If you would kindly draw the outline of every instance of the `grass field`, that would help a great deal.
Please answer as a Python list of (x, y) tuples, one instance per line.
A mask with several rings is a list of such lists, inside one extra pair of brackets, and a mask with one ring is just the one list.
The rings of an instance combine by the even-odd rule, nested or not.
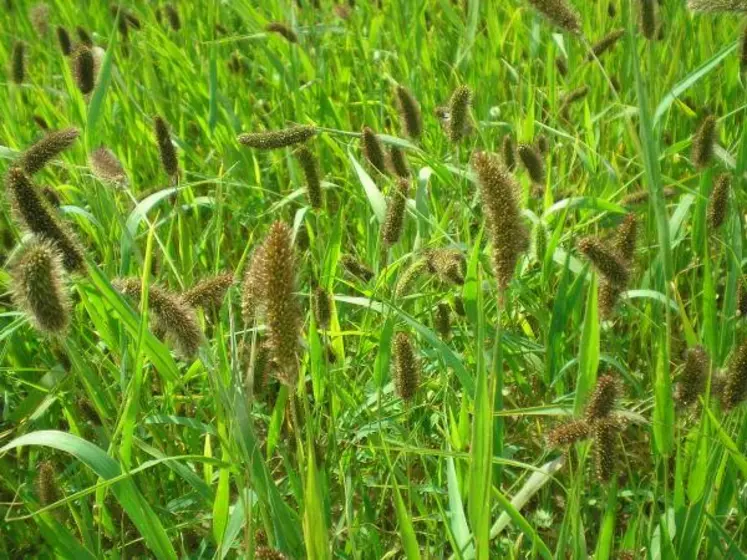
[(739, 559), (747, 556), (747, 343), (744, 339), (744, 181), (747, 170), (745, 1), (691, 0), (691, 12), (682, 0), (255, 0), (129, 3), (5, 0), (0, 26), (4, 78), (0, 98), (0, 171), (3, 177), (0, 288), (0, 558), (488, 559), (495, 558)]

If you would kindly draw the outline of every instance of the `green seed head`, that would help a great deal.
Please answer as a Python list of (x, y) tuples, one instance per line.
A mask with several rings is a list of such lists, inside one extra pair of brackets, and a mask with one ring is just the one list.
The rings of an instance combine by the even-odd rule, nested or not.
[(731, 175), (724, 173), (717, 177), (713, 190), (709, 199), (707, 214), (707, 220), (709, 228), (713, 231), (717, 230), (725, 221), (727, 214), (729, 201), (731, 182)]
[(420, 365), (416, 356), (409, 336), (403, 332), (399, 332), (395, 335), (393, 343), (394, 373), (393, 377), (396, 394), (405, 401), (411, 400), (414, 396), (419, 385)]
[(300, 164), (306, 180), (307, 194), (310, 206), (314, 209), (321, 209), (323, 204), (319, 168), (316, 156), (313, 153), (307, 146), (303, 145), (296, 150), (296, 156)]
[(123, 183), (126, 179), (126, 175), (123, 166), (114, 153), (109, 149), (105, 147), (100, 147), (89, 155), (89, 165), (91, 170), (95, 176), (104, 181), (119, 184)]
[(382, 240), (388, 248), (398, 242), (404, 229), (404, 224), (406, 204), (409, 195), (410, 183), (408, 179), (400, 178), (397, 182), (392, 194), (389, 198), (387, 205), (385, 220), (381, 229)]
[(312, 298), (312, 305), (315, 318), (319, 327), (326, 330), (329, 326), (331, 317), (331, 304), (330, 297), (327, 291), (320, 286), (314, 287)]
[(399, 111), (403, 133), (407, 136), (413, 139), (419, 139), (422, 133), (422, 119), (420, 105), (408, 89), (398, 85), (395, 89), (395, 94)]
[(62, 152), (72, 146), (79, 136), (79, 129), (72, 127), (61, 130), (47, 133), (44, 137), (28, 148), (21, 156), (19, 163), (25, 172), (32, 175), (39, 171)]
[(691, 160), (697, 169), (703, 169), (709, 165), (712, 158), (717, 134), (717, 120), (715, 116), (709, 114), (701, 123), (693, 139)]
[(360, 144), (361, 150), (364, 156), (373, 168), (386, 175), (386, 159), (384, 150), (381, 142), (375, 132), (371, 128), (366, 126), (362, 130), (360, 140)]
[(593, 265), (602, 276), (614, 286), (623, 289), (627, 283), (629, 276), (629, 271), (624, 261), (612, 250), (599, 239), (595, 237), (587, 237), (578, 242), (579, 249)]
[(548, 445), (552, 448), (568, 446), (588, 438), (591, 431), (590, 426), (584, 421), (573, 421), (562, 425), (554, 429), (548, 434), (547, 439)]
[(581, 19), (579, 13), (569, 0), (528, 0), (529, 3), (548, 20), (557, 26), (566, 31), (573, 34), (581, 34)]
[(38, 464), (37, 471), (36, 488), (38, 500), (42, 506), (47, 506), (52, 504), (60, 499), (60, 493), (57, 483), (55, 470), (53, 464), (49, 461), (45, 461)]
[(73, 72), (75, 77), (76, 85), (83, 95), (88, 95), (93, 91), (95, 84), (95, 65), (93, 51), (85, 43), (81, 43), (75, 50), (72, 56)]
[(298, 43), (298, 37), (296, 33), (289, 27), (283, 23), (279, 22), (272, 22), (266, 25), (265, 30), (270, 33), (274, 33), (279, 35), (291, 43)]
[(535, 258), (538, 263), (542, 264), (547, 250), (547, 233), (543, 224), (539, 222), (534, 226), (534, 246)]
[(157, 115), (153, 117), (155, 137), (157, 142), (160, 160), (165, 171), (172, 178), (178, 176), (178, 158), (174, 146), (172, 142), (168, 124), (163, 117)]
[(410, 291), (410, 289), (417, 280), (422, 277), (424, 272), (428, 270), (429, 266), (428, 258), (422, 258), (414, 261), (402, 274), (399, 278), (395, 294), (399, 298), (408, 295)]
[(22, 41), (14, 41), (11, 59), (11, 69), (10, 67), (11, 78), (14, 83), (19, 84), (23, 83), (25, 79), (25, 43)]
[(468, 132), (471, 127), (470, 116), (470, 108), (472, 101), (472, 93), (471, 89), (463, 85), (456, 88), (450, 99), (448, 110), (449, 117), (448, 124), (448, 132), (449, 138), (452, 143), (457, 143), (461, 141)]
[(13, 268), (13, 298), (17, 306), (25, 312), (35, 328), (44, 333), (59, 335), (66, 331), (70, 321), (71, 305), (64, 283), (64, 275), (60, 255), (51, 243), (36, 238), (23, 246), (19, 257)]
[(196, 308), (200, 307), (206, 310), (212, 310), (220, 308), (225, 298), (226, 294), (234, 282), (234, 277), (232, 272), (225, 272), (201, 280), (190, 289), (182, 294), (182, 299), (189, 307)]
[(737, 349), (730, 360), (726, 374), (726, 378), (723, 393), (723, 403), (726, 410), (732, 409), (736, 407), (747, 398), (747, 342), (743, 342)]
[(316, 135), (317, 131), (315, 127), (307, 125), (301, 125), (279, 130), (255, 133), (244, 133), (236, 137), (239, 143), (254, 149), (267, 150), (277, 149), (301, 143), (306, 141)]
[(678, 383), (676, 396), (678, 401), (681, 406), (686, 407), (697, 401), (699, 395), (704, 391), (708, 374), (709, 359), (703, 347), (699, 346), (688, 350), (685, 364)]

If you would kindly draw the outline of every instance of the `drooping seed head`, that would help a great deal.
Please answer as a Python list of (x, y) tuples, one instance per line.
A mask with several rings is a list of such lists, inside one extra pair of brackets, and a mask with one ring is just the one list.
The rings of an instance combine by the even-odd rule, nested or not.
[(409, 90), (400, 85), (395, 88), (395, 94), (403, 132), (407, 136), (413, 139), (419, 139), (422, 133), (422, 119), (420, 106), (418, 102)]
[(72, 52), (72, 43), (68, 32), (66, 28), (62, 26), (57, 26), (56, 31), (59, 45), (60, 49), (64, 56), (69, 56)]
[[(158, 285), (149, 285), (148, 290), (148, 302), (149, 308), (155, 314), (159, 326), (164, 329), (168, 340), (173, 343), (178, 354), (186, 358), (190, 358), (196, 355), (203, 340), (203, 334), (200, 328), (194, 309), (187, 305), (180, 296)], [(114, 285), (126, 295), (139, 301), (142, 296), (142, 284), (140, 278), (135, 277), (116, 281)]]
[(178, 32), (181, 28), (181, 23), (179, 14), (176, 8), (173, 4), (169, 3), (164, 6), (164, 11), (167, 20), (172, 30)]
[(586, 257), (603, 277), (607, 279), (614, 286), (622, 288), (627, 284), (629, 276), (629, 271), (624, 261), (612, 250), (599, 239), (595, 237), (587, 237), (579, 241), (578, 248)]
[(644, 37), (649, 40), (653, 40), (656, 38), (658, 25), (657, 8), (657, 4), (656, 0), (639, 0), (639, 30)]
[(27, 316), (36, 329), (47, 334), (60, 335), (66, 331), (70, 321), (71, 305), (64, 283), (64, 274), (60, 256), (53, 244), (35, 237), (31, 242), (25, 244), (13, 268), (13, 299), (16, 304)]
[(520, 144), (517, 149), (518, 154), (523, 166), (527, 171), (532, 181), (536, 184), (542, 184), (545, 180), (545, 171), (544, 162), (540, 153), (535, 147), (529, 144)]
[(743, 342), (736, 350), (730, 361), (727, 369), (725, 383), (723, 391), (723, 405), (726, 410), (730, 410), (734, 408), (747, 398), (747, 342)]
[(314, 136), (317, 132), (316, 127), (307, 125), (301, 125), (279, 130), (254, 133), (243, 133), (237, 137), (238, 142), (251, 148), (263, 150), (270, 150), (277, 149), (301, 143), (306, 141)]
[(747, 0), (688, 0), (688, 8), (692, 11), (696, 12), (725, 13), (742, 13), (747, 12)]
[(395, 293), (396, 297), (399, 298), (409, 294), (410, 289), (416, 280), (422, 277), (423, 273), (428, 270), (429, 267), (428, 258), (422, 258), (416, 260), (406, 268), (400, 277), (399, 277)]
[(625, 29), (621, 28), (612, 31), (605, 36), (599, 41), (592, 46), (591, 53), (587, 56), (587, 60), (591, 61), (599, 57), (613, 47), (625, 34)]
[(394, 338), (393, 345), (393, 358), (394, 368), (393, 377), (396, 395), (405, 401), (411, 400), (414, 396), (419, 385), (420, 369), (419, 361), (416, 356), (409, 336), (404, 332), (397, 332)]
[(44, 137), (28, 148), (22, 155), (19, 162), (25, 172), (32, 175), (39, 171), (48, 163), (62, 152), (71, 146), (76, 141), (79, 136), (79, 132), (77, 128), (72, 127), (61, 130), (47, 133)]
[(587, 423), (591, 424), (598, 420), (608, 417), (612, 411), (616, 401), (618, 392), (618, 383), (614, 376), (608, 374), (603, 376), (598, 379), (594, 390), (585, 409), (585, 419)]
[(471, 89), (463, 85), (456, 88), (450, 99), (448, 111), (449, 112), (448, 131), (449, 138), (452, 143), (457, 143), (461, 141), (468, 132), (471, 127), (470, 118), (470, 108), (472, 101), (472, 93)]
[(571, 4), (569, 0), (528, 0), (529, 3), (548, 20), (557, 26), (572, 34), (581, 34), (581, 18), (575, 7)]
[(279, 22), (271, 22), (265, 26), (265, 31), (276, 34), (280, 35), (290, 43), (298, 43), (298, 36), (290, 27), (283, 23)]
[(32, 25), (36, 33), (41, 37), (46, 37), (49, 32), (49, 25), (50, 9), (48, 5), (42, 2), (40, 2), (31, 7), (29, 14)]
[(708, 166), (712, 159), (717, 135), (717, 120), (715, 116), (709, 114), (701, 123), (693, 139), (691, 160), (697, 169), (703, 169)]
[(688, 350), (685, 364), (678, 383), (676, 396), (677, 400), (681, 406), (686, 407), (697, 401), (699, 395), (704, 391), (708, 375), (709, 358), (703, 347), (699, 346)]
[(503, 290), (508, 287), (520, 256), (527, 250), (529, 242), (529, 235), (523, 223), (515, 193), (519, 190), (515, 179), (497, 158), (485, 152), (478, 152), (472, 156), (472, 166), (477, 174), (478, 184), (493, 248), (493, 266), (499, 288)]
[(62, 261), (66, 270), (70, 272), (83, 270), (85, 265), (85, 259), (76, 239), (58, 220), (46, 201), (36, 189), (26, 174), (19, 167), (12, 167), (8, 172), (6, 179), (6, 191), (11, 203), (14, 215), (26, 229), (53, 244), (62, 255)]
[(440, 335), (443, 340), (448, 340), (451, 332), (450, 309), (448, 304), (444, 302), (440, 302), (436, 308), (434, 320), (434, 325), (436, 332)]
[(516, 147), (511, 135), (509, 134), (504, 136), (502, 143), (502, 158), (504, 164), (509, 171), (514, 171), (517, 165), (516, 156)]
[(551, 431), (547, 437), (547, 443), (552, 448), (567, 446), (588, 438), (591, 434), (591, 427), (584, 421), (573, 421), (559, 426)]
[(125, 171), (121, 163), (114, 153), (109, 149), (105, 147), (100, 147), (91, 153), (89, 157), (89, 165), (92, 172), (96, 176), (101, 180), (117, 184), (123, 183), (126, 179)]
[(635, 256), (638, 226), (637, 217), (633, 214), (627, 214), (618, 228), (615, 238), (614, 246), (622, 260), (628, 263), (632, 262)]
[(380, 140), (374, 131), (369, 127), (365, 126), (362, 130), (360, 140), (361, 151), (366, 159), (373, 168), (386, 175), (386, 159), (384, 150)]
[(437, 275), (439, 279), (443, 282), (461, 286), (464, 285), (466, 269), (466, 259), (460, 250), (456, 249), (445, 248), (431, 250), (426, 253), (427, 263), (430, 272)]
[(158, 147), (160, 161), (167, 174), (172, 178), (178, 176), (178, 158), (172, 141), (168, 124), (164, 118), (159, 115), (155, 115), (153, 119), (155, 135)]
[(403, 151), (399, 148), (395, 146), (390, 146), (387, 155), (387, 167), (394, 176), (406, 179), (410, 177), (411, 174), (407, 159)]
[(189, 306), (193, 308), (202, 308), (206, 310), (212, 310), (220, 308), (227, 293), (234, 282), (234, 277), (232, 272), (225, 272), (205, 278), (197, 283), (191, 288), (182, 294), (182, 300)]
[(340, 262), (345, 270), (350, 274), (359, 278), (367, 282), (374, 278), (374, 272), (350, 255), (344, 255), (340, 258)]
[(295, 154), (299, 162), (305, 177), (307, 194), (310, 206), (314, 209), (321, 209), (323, 204), (321, 185), (318, 162), (316, 157), (307, 146), (303, 145), (296, 150)]
[(707, 213), (707, 217), (708, 227), (713, 231), (717, 230), (724, 222), (727, 215), (731, 185), (731, 177), (728, 173), (723, 173), (716, 178), (714, 187), (709, 199)]
[(406, 205), (410, 189), (410, 181), (407, 179), (399, 178), (387, 203), (385, 220), (382, 226), (381, 234), (383, 243), (388, 247), (390, 247), (398, 242), (404, 230), (404, 225)]
[(82, 42), (75, 50), (72, 56), (73, 72), (75, 77), (76, 85), (83, 95), (88, 95), (93, 91), (95, 84), (95, 67), (94, 57), (92, 49)]
[(25, 78), (25, 43), (19, 40), (14, 42), (11, 57), (11, 65), (10, 72), (12, 81), (16, 84), (20, 84), (24, 82)]
[(312, 306), (317, 325), (323, 329), (327, 329), (329, 326), (331, 318), (331, 306), (330, 297), (327, 291), (320, 286), (316, 286), (313, 291), (312, 298)]
[(618, 429), (618, 422), (613, 419), (605, 418), (595, 422), (592, 429), (594, 440), (595, 471), (597, 477), (601, 482), (606, 483), (612, 479), (615, 473), (616, 464), (616, 441)]
[(43, 461), (37, 467), (36, 491), (39, 502), (42, 506), (47, 506), (52, 504), (60, 499), (60, 494), (57, 482), (56, 473), (53, 464), (49, 461)]

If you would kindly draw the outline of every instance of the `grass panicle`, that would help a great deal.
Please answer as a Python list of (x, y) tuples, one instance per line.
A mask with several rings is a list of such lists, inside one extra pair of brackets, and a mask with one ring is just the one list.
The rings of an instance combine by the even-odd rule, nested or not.
[(472, 126), (471, 124), (470, 109), (472, 101), (472, 90), (466, 86), (462, 85), (455, 89), (450, 99), (448, 109), (448, 127), (447, 129), (449, 138), (452, 143), (459, 143), (464, 137), (468, 135)]
[(22, 41), (14, 41), (11, 56), (10, 74), (12, 82), (16, 84), (21, 84), (25, 81), (26, 73), (26, 66), (25, 62), (26, 52), (26, 44)]
[(123, 183), (126, 179), (126, 173), (121, 163), (114, 153), (109, 149), (103, 146), (93, 151), (89, 156), (89, 165), (92, 172), (95, 176), (104, 181), (117, 184)]
[(55, 247), (47, 241), (35, 238), (21, 246), (20, 254), (13, 266), (12, 281), (12, 291), (14, 302), (27, 316), (36, 329), (43, 333), (53, 335), (62, 335), (67, 331), (71, 316), (71, 303), (66, 289), (61, 257)]
[(57, 131), (49, 132), (42, 138), (24, 151), (19, 161), (20, 165), (25, 172), (32, 175), (43, 169), (46, 165), (61, 153), (72, 146), (79, 137), (79, 129), (72, 127)]
[(72, 56), (73, 73), (77, 87), (84, 96), (88, 96), (93, 90), (95, 86), (95, 63), (93, 51), (87, 44), (81, 42), (75, 50)]
[(67, 30), (64, 26), (57, 26), (56, 31), (59, 46), (61, 51), (64, 56), (70, 56), (73, 51), (72, 42), (69, 34)]
[(298, 37), (295, 31), (285, 24), (281, 22), (270, 22), (265, 27), (265, 31), (282, 36), (284, 39), (290, 43), (298, 43)]
[(622, 28), (616, 29), (610, 32), (592, 46), (591, 52), (587, 58), (588, 61), (592, 61), (605, 53), (613, 47), (625, 34), (625, 29)]
[(501, 153), (504, 164), (509, 171), (513, 172), (517, 166), (517, 150), (512, 135), (508, 134), (503, 137), (501, 148)]
[(61, 495), (57, 480), (57, 476), (52, 461), (43, 461), (37, 466), (36, 485), (36, 491), (39, 502), (42, 506), (48, 506), (58, 501)]
[(371, 127), (364, 126), (361, 133), (360, 144), (361, 152), (372, 167), (381, 173), (386, 175), (386, 158), (383, 146), (380, 140)]
[(202, 279), (191, 288), (183, 293), (181, 297), (188, 306), (195, 308), (202, 308), (206, 310), (212, 310), (220, 308), (228, 291), (234, 283), (234, 276), (232, 272), (225, 272)]
[(242, 317), (246, 325), (249, 325), (255, 318), (262, 302), (264, 298), (264, 287), (261, 282), (260, 271), (261, 264), (264, 258), (263, 255), (264, 248), (260, 245), (253, 253), (249, 264), (245, 272), (242, 284), (241, 297)]
[(81, 26), (76, 26), (76, 32), (80, 44), (89, 48), (93, 48), (94, 44), (93, 40), (88, 32), (85, 28)]
[(32, 25), (33, 28), (39, 38), (45, 38), (49, 33), (50, 8), (45, 2), (39, 2), (31, 7), (29, 14)]
[(321, 209), (323, 205), (323, 199), (318, 161), (315, 155), (307, 145), (301, 145), (295, 152), (305, 178), (307, 196), (310, 206), (314, 209)]
[(730, 410), (736, 407), (744, 401), (747, 397), (747, 342), (742, 342), (737, 348), (731, 358), (726, 373), (726, 377), (723, 392), (723, 405), (726, 410)]
[(166, 18), (166, 20), (173, 31), (177, 32), (181, 30), (181, 19), (178, 11), (176, 7), (171, 3), (169, 3), (164, 6), (164, 11)]
[(711, 193), (708, 204), (707, 213), (707, 224), (711, 231), (717, 230), (725, 222), (727, 215), (731, 186), (731, 175), (727, 173), (723, 173), (716, 178), (714, 187)]
[(618, 430), (618, 424), (615, 420), (605, 418), (594, 423), (592, 429), (594, 440), (594, 448), (595, 470), (596, 476), (601, 482), (606, 483), (611, 482), (616, 470), (616, 442)]
[(652, 41), (656, 39), (658, 29), (657, 0), (638, 0), (638, 24), (640, 32), (647, 40)]
[(407, 267), (399, 277), (395, 293), (396, 297), (400, 298), (410, 294), (410, 290), (416, 281), (421, 278), (429, 268), (429, 258), (418, 258)]
[(528, 0), (529, 3), (548, 20), (560, 28), (569, 33), (579, 35), (582, 31), (582, 22), (580, 14), (569, 0)]
[(586, 439), (591, 436), (591, 429), (589, 424), (582, 420), (568, 422), (561, 425), (549, 432), (547, 439), (548, 445), (552, 448), (567, 446)]
[(329, 293), (322, 286), (316, 286), (312, 293), (312, 306), (315, 318), (317, 323), (320, 328), (325, 329), (329, 328), (331, 317), (331, 311), (332, 307)]
[(590, 424), (610, 416), (615, 404), (619, 390), (618, 382), (614, 376), (607, 374), (598, 379), (594, 390), (590, 397), (584, 412), (585, 421)]
[(543, 184), (545, 180), (545, 168), (543, 159), (541, 154), (537, 148), (530, 144), (519, 144), (517, 151), (519, 158), (533, 183), (538, 184)]
[(614, 286), (620, 288), (624, 288), (628, 282), (629, 276), (629, 270), (627, 265), (621, 257), (601, 240), (598, 238), (590, 236), (582, 239), (578, 242), (578, 248), (592, 264), (597, 271), (609, 282)]
[(160, 161), (165, 172), (172, 178), (178, 176), (179, 170), (178, 163), (178, 159), (174, 145), (172, 141), (168, 123), (164, 118), (156, 114), (153, 118), (154, 131), (157, 144)]
[(422, 118), (420, 106), (418, 102), (409, 90), (401, 85), (397, 85), (395, 89), (395, 95), (400, 116), (400, 119), (403, 133), (411, 139), (419, 139), (422, 133)]
[(387, 165), (390, 171), (394, 176), (406, 179), (410, 177), (411, 173), (407, 159), (403, 150), (395, 146), (389, 146), (387, 154)]
[(308, 125), (299, 125), (283, 129), (270, 131), (240, 134), (237, 138), (238, 143), (251, 148), (263, 150), (272, 150), (303, 143), (316, 135), (317, 131), (316, 127)]
[(410, 401), (415, 395), (420, 382), (420, 366), (419, 361), (416, 355), (409, 335), (404, 332), (397, 332), (394, 337), (393, 344), (393, 378), (396, 395), (405, 401)]
[(707, 168), (713, 157), (715, 143), (717, 135), (717, 119), (714, 115), (709, 115), (704, 118), (695, 134), (693, 138), (691, 159), (696, 168), (700, 170)]
[(443, 340), (447, 340), (450, 338), (451, 330), (451, 313), (449, 305), (444, 302), (439, 302), (436, 308), (434, 316), (434, 325), (436, 332), (440, 335)]
[(437, 276), (442, 282), (459, 286), (463, 285), (465, 281), (466, 265), (466, 259), (460, 250), (447, 248), (429, 250), (426, 254), (426, 261), (429, 271)]
[(410, 180), (403, 178), (399, 178), (396, 182), (391, 194), (387, 202), (385, 220), (382, 226), (381, 235), (383, 243), (388, 247), (390, 247), (397, 243), (401, 237), (404, 229), (406, 205), (409, 196), (410, 188)]
[(536, 147), (543, 156), (548, 154), (550, 150), (550, 143), (548, 138), (545, 134), (540, 134), (536, 139)]
[(695, 12), (718, 13), (747, 13), (747, 0), (688, 0), (687, 5), (690, 10)]
[(684, 407), (689, 406), (697, 401), (699, 395), (704, 392), (708, 375), (709, 361), (708, 355), (703, 347), (698, 346), (688, 350), (685, 363), (677, 385), (676, 397), (679, 404)]

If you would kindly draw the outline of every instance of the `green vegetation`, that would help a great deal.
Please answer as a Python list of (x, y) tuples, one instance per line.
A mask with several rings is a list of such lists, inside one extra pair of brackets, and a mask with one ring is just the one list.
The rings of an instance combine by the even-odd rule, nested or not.
[(744, 278), (747, 38), (744, 0), (689, 0), (640, 0), (255, 0), (129, 3), (6, 0), (0, 24), (4, 79), (0, 96), (0, 167), (4, 195), (0, 216), (0, 497), (0, 558), (420, 559), (557, 558), (738, 559), (747, 556), (747, 355)]

